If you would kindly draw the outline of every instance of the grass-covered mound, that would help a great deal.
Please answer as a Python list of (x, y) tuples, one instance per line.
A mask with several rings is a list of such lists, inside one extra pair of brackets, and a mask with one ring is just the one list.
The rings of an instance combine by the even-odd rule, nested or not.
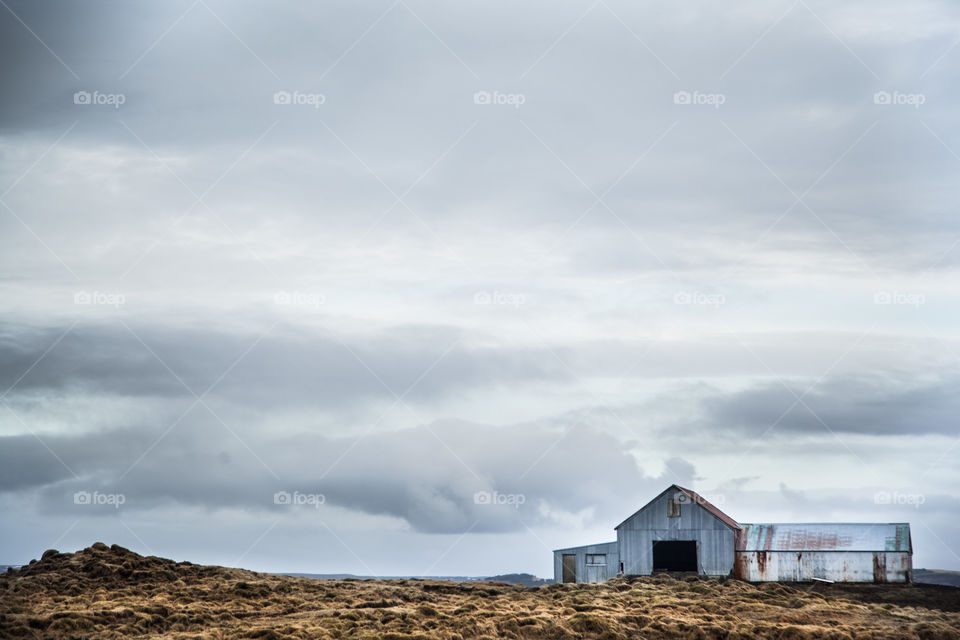
[(584, 638), (783, 639), (960, 638), (960, 589), (930, 585), (796, 585), (656, 577), (614, 580), (602, 585), (553, 585), (533, 588), (490, 582), (459, 583), (425, 580), (324, 580), (272, 575), (140, 556), (121, 547), (97, 544), (74, 554), (47, 551), (40, 560), (0, 576), (0, 638), (194, 638), (198, 639), (253, 638), (265, 639), (382, 638), (392, 640), (423, 638), (531, 638), (549, 640)]

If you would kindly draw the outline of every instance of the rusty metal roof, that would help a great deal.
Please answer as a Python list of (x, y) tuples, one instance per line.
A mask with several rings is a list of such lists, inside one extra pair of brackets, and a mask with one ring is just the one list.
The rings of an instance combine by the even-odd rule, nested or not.
[(912, 552), (909, 523), (772, 523), (768, 524), (740, 523), (741, 531), (737, 539), (736, 550), (741, 551), (873, 551)]
[(697, 493), (688, 489), (674, 485), (678, 489), (690, 497), (693, 501), (701, 506), (730, 527), (735, 530), (740, 529), (740, 525), (733, 519)]

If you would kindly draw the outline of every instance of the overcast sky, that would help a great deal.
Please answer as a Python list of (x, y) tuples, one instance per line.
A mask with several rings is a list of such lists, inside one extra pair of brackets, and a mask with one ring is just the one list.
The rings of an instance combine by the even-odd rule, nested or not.
[(958, 174), (960, 170), (960, 6), (945, 0), (632, 3), (615, 0), (450, 3), (415, 0), (243, 3), (209, 0), (140, 3), (0, 1), (0, 381), (0, 563), (24, 563), (50, 547), (73, 551), (101, 539), (147, 554), (273, 571), (470, 575), (523, 571), (550, 576), (553, 548), (614, 539), (613, 527), (672, 482), (699, 490), (738, 521), (909, 521), (917, 567), (960, 569), (960, 333)]

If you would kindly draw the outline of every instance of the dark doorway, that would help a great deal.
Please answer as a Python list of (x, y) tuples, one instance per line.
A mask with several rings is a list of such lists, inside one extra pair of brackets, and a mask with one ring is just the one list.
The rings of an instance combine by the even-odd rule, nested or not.
[(562, 583), (576, 583), (576, 555), (570, 555), (564, 554), (562, 557)]
[(697, 572), (698, 570), (696, 541), (653, 541), (653, 571)]

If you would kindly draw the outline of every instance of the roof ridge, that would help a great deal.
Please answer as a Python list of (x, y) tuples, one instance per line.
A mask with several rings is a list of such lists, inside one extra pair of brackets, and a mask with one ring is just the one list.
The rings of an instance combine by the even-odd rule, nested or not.
[(710, 502), (697, 492), (673, 483), (650, 500), (643, 506), (625, 519), (613, 529), (617, 530), (627, 522), (645, 509), (672, 489), (679, 490), (685, 494), (697, 504), (713, 516), (732, 529), (739, 531), (741, 528), (737, 521)]

